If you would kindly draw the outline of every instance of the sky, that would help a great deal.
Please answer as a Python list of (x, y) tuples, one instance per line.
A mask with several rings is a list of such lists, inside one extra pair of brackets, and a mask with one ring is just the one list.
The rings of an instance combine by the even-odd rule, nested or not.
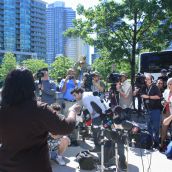
[(99, 2), (99, 0), (42, 0), (50, 4), (51, 3), (58, 1), (62, 1), (65, 2), (65, 6), (67, 7), (71, 7), (72, 9), (76, 10), (77, 5), (80, 4), (84, 5), (85, 8), (91, 7), (98, 4)]

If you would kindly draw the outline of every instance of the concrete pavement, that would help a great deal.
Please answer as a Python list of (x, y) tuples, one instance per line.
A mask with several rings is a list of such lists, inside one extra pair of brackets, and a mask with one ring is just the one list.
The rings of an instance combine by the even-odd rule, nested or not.
[[(150, 151), (150, 150), (141, 149), (137, 148), (133, 148), (129, 147), (127, 152), (127, 148), (125, 153), (128, 160), (128, 172), (171, 172), (172, 170), (172, 160), (167, 159), (165, 155), (161, 153), (157, 150)], [(65, 154), (65, 159), (67, 163), (67, 165), (65, 166), (60, 166), (56, 163), (52, 161), (51, 161), (53, 169), (53, 172), (79, 172), (77, 171), (83, 172), (87, 172), (89, 171), (83, 170), (81, 170), (77, 167), (79, 167), (78, 163), (75, 160), (75, 155), (79, 152), (83, 150), (88, 149), (93, 146), (93, 145), (92, 141), (87, 140), (86, 143), (81, 143), (81, 146), (73, 147), (69, 147)], [(95, 171), (97, 170), (93, 170), (89, 172), (97, 172)]]

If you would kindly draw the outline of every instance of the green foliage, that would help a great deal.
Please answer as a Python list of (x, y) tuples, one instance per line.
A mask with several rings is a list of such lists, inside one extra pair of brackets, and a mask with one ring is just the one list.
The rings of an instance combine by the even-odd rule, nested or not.
[(58, 77), (63, 77), (61, 78), (65, 77), (68, 69), (73, 67), (74, 65), (74, 61), (67, 57), (61, 56), (59, 57), (57, 57), (55, 61), (52, 63), (50, 72), (50, 76), (54, 79), (56, 80)]
[(35, 73), (40, 69), (46, 67), (48, 67), (48, 64), (43, 61), (45, 60), (33, 59), (26, 59), (28, 60), (24, 60), (22, 63), (22, 65), (26, 67), (27, 68), (32, 71), (33, 75)]
[(16, 68), (16, 60), (14, 54), (13, 54), (9, 52), (5, 54), (3, 60), (2, 59), (2, 64), (0, 70), (0, 80), (4, 80), (7, 74), (12, 70)]
[[(106, 81), (108, 74), (112, 73), (113, 72), (119, 73), (123, 71), (123, 72), (130, 73), (130, 65), (128, 61), (126, 60), (122, 60), (119, 62), (114, 59), (110, 59), (105, 57), (99, 57), (101, 58), (96, 59), (92, 65), (92, 68), (100, 73), (102, 77), (102, 79)], [(113, 68), (114, 65), (114, 70)]]
[[(66, 31), (65, 36), (79, 36), (86, 42), (91, 45), (93, 45), (99, 50), (102, 57), (101, 52), (105, 52), (109, 53), (108, 57), (115, 60), (116, 64), (123, 65), (127, 63), (121, 63), (122, 60), (130, 64), (131, 78), (132, 79), (134, 78), (136, 66), (136, 56), (138, 56), (140, 52), (146, 49), (150, 51), (159, 51), (164, 49), (168, 47), (172, 39), (172, 36), (170, 26), (172, 18), (170, 12), (169, 8), (167, 7), (170, 2), (169, 0), (164, 1), (156, 0), (123, 0), (122, 3), (118, 3), (112, 0), (106, 2), (102, 1), (94, 8), (90, 8), (86, 10), (80, 5), (77, 10), (81, 14), (86, 18), (82, 19), (78, 19), (74, 21), (74, 27)], [(92, 37), (94, 33), (96, 36)], [(124, 68), (123, 66), (120, 68)]]

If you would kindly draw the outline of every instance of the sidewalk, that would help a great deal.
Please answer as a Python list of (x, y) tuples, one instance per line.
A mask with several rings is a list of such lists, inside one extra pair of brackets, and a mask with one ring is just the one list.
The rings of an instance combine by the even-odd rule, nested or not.
[[(172, 160), (167, 159), (165, 155), (156, 150), (152, 151), (147, 150), (143, 149), (133, 148), (129, 148), (128, 154), (126, 151), (126, 157), (128, 157), (128, 172), (171, 172), (172, 170)], [(87, 140), (86, 143), (88, 144), (83, 143), (81, 146), (73, 147), (69, 147), (65, 155), (65, 159), (67, 163), (67, 165), (65, 166), (60, 166), (54, 162), (52, 161), (51, 161), (53, 169), (53, 172), (79, 172), (77, 171), (84, 172), (88, 172), (88, 170), (81, 170), (77, 167), (79, 166), (77, 162), (75, 160), (75, 155), (79, 152), (89, 147), (92, 143), (91, 141)], [(96, 170), (93, 170), (89, 172), (96, 172)]]

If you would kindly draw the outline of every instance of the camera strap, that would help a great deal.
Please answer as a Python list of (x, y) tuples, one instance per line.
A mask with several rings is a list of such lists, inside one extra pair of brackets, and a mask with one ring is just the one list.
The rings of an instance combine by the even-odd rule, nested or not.
[(146, 92), (148, 96), (152, 88), (152, 84), (149, 89), (146, 89)]

